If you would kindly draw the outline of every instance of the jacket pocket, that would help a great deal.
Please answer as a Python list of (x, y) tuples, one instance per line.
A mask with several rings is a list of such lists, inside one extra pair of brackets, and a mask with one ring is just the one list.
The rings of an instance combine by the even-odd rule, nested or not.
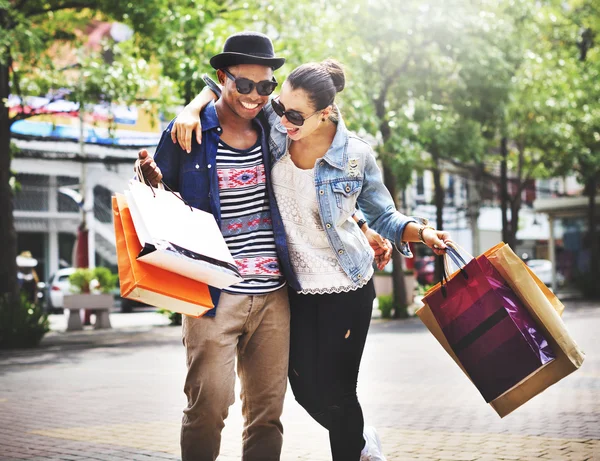
[(352, 213), (355, 209), (357, 197), (362, 185), (362, 180), (353, 179), (351, 180), (344, 180), (332, 183), (332, 187), (338, 208), (347, 213)]

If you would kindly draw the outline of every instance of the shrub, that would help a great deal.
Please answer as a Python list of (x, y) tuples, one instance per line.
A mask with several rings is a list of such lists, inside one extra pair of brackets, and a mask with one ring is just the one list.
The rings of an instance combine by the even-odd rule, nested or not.
[(42, 338), (49, 330), (49, 322), (48, 317), (39, 304), (34, 302), (30, 302), (24, 294), (21, 294), (16, 306), (10, 300), (8, 295), (0, 295), (0, 348), (13, 348), (34, 347), (38, 345)]
[(116, 288), (118, 279), (118, 275), (111, 272), (108, 268), (104, 267), (96, 267), (93, 271), (93, 279), (97, 280), (99, 284), (97, 288), (103, 293), (110, 293)]
[(174, 326), (181, 325), (182, 325), (182, 314), (175, 312), (170, 311), (162, 308), (158, 308), (157, 312), (164, 315), (168, 317), (170, 321), (170, 324)]
[(434, 286), (434, 284), (421, 285), (419, 284), (417, 288), (417, 294), (420, 296), (424, 296), (426, 292)]
[(391, 318), (393, 309), (394, 308), (393, 297), (392, 295), (382, 295), (377, 297), (379, 306), (378, 308), (381, 312), (381, 317), (387, 319)]
[[(90, 289), (98, 290), (102, 293), (110, 293), (115, 289), (118, 278), (118, 274), (113, 274), (107, 267), (97, 267), (93, 269), (85, 268), (78, 268), (74, 273), (69, 276), (69, 281), (73, 290), (77, 293), (90, 293)], [(94, 280), (97, 284), (96, 286), (92, 286)]]
[(77, 293), (90, 293), (90, 284), (93, 279), (93, 273), (92, 269), (84, 268), (78, 268), (74, 273), (69, 276), (69, 280), (72, 290)]

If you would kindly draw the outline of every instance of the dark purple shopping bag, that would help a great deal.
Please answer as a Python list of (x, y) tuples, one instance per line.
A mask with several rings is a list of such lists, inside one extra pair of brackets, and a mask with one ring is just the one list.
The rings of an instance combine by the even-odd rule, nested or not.
[(471, 379), (486, 401), (490, 402), (554, 359), (555, 355), (532, 318), (517, 296), (483, 254), (467, 264), (453, 248), (448, 248), (447, 257), (452, 258), (459, 267), (464, 265), (459, 272), (437, 290), (427, 295), (425, 299), (450, 345)]

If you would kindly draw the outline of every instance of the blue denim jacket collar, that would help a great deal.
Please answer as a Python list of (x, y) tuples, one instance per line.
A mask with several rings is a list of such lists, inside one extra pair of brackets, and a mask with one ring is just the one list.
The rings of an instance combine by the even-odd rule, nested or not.
[(200, 118), (201, 120), (202, 130), (205, 131), (211, 130), (220, 127), (220, 125), (216, 108), (214, 101), (211, 101), (205, 108), (201, 113)]
[[(332, 142), (323, 159), (332, 166), (340, 170), (344, 170), (346, 168), (348, 161), (348, 156), (347, 149), (348, 145), (349, 133), (340, 114), (337, 124), (336, 133)], [(275, 129), (279, 131), (284, 136), (285, 142), (289, 142), (289, 138), (287, 136), (287, 130), (283, 126), (279, 117), (275, 123)], [(285, 146), (275, 144), (275, 160), (276, 162), (281, 159), (286, 152)]]
[(323, 158), (326, 161), (332, 166), (341, 170), (346, 168), (348, 161), (347, 149), (348, 145), (348, 132), (340, 114), (337, 124), (336, 133), (330, 147)]

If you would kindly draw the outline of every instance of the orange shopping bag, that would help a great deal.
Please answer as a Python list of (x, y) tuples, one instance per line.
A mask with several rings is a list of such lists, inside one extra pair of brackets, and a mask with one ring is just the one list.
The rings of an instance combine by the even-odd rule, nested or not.
[(142, 248), (136, 233), (126, 198), (123, 194), (116, 194), (112, 199), (112, 203), (120, 284), (121, 296), (175, 312), (197, 317), (201, 316), (214, 307), (207, 285), (166, 270), (140, 262), (136, 259)]

